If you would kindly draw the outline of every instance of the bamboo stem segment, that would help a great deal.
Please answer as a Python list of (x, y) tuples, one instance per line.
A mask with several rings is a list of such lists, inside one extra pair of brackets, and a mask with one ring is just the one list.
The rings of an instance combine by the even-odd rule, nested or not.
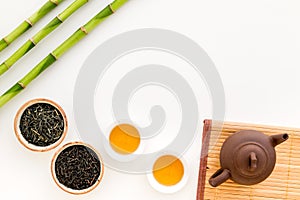
[(63, 1), (64, 0), (50, 0), (46, 3), (37, 11), (31, 16), (22, 23), (9, 34), (1, 40), (0, 41), (0, 52), (10, 45), (15, 40), (28, 30), (41, 19)]
[(74, 2), (67, 8), (50, 22), (42, 29), (30, 39), (26, 42), (12, 55), (5, 61), (0, 65), (0, 76), (3, 74), (20, 59), (26, 54), (33, 48), (43, 39), (56, 29), (59, 26), (68, 18), (80, 8), (88, 2), (88, 0), (77, 0)]
[(64, 42), (59, 46), (51, 53), (46, 57), (37, 65), (26, 75), (19, 81), (3, 94), (0, 98), (0, 108), (23, 90), (25, 88), (36, 78), (45, 70), (49, 67), (58, 59), (94, 29), (106, 19), (110, 16), (129, 0), (116, 0), (106, 7), (95, 16), (88, 22), (80, 28)]

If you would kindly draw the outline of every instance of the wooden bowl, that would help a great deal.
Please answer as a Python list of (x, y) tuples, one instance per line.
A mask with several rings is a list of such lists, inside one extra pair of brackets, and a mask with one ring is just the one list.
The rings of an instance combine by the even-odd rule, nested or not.
[[(71, 194), (78, 195), (89, 193), (97, 187), (101, 181), (103, 177), (104, 171), (104, 167), (102, 159), (99, 153), (91, 146), (85, 143), (81, 142), (71, 142), (66, 144), (57, 151), (54, 155), (51, 161), (51, 171), (52, 177), (57, 186), (63, 190), (64, 191)], [(62, 151), (71, 146), (73, 146), (74, 145), (81, 145), (89, 148), (95, 152), (100, 162), (101, 169), (100, 174), (97, 180), (91, 187), (81, 190), (76, 190), (69, 188), (64, 185), (60, 183), (56, 176), (55, 169), (55, 163), (58, 156)]]
[[(18, 110), (14, 120), (14, 131), (18, 140), (23, 146), (32, 151), (39, 152), (45, 152), (53, 149), (57, 147), (64, 139), (66, 135), (68, 128), (68, 123), (66, 115), (63, 109), (56, 103), (50, 100), (41, 98), (37, 98), (39, 99), (34, 99), (29, 101), (26, 103)], [(25, 139), (21, 133), (19, 126), (21, 117), (24, 111), (30, 106), (39, 103), (44, 103), (49, 104), (53, 106), (57, 109), (58, 109), (63, 118), (64, 122), (64, 130), (60, 138), (54, 143), (50, 145), (46, 146), (38, 146), (30, 143)]]

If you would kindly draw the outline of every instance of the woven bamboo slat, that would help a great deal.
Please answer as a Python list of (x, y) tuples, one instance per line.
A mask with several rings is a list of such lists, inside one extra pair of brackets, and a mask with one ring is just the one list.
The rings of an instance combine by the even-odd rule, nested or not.
[[(200, 167), (197, 200), (216, 200), (220, 199), (224, 200), (228, 199), (233, 200), (255, 200), (294, 199), (300, 199), (300, 129), (249, 124), (228, 122), (223, 123), (217, 122), (213, 122), (209, 120), (205, 120), (204, 124), (203, 139), (203, 143), (201, 157), (201, 163)], [(276, 147), (277, 158), (276, 165), (273, 172), (270, 177), (263, 182), (259, 184), (251, 186), (245, 186), (237, 184), (230, 180), (215, 188), (209, 185), (208, 180), (213, 173), (220, 168), (219, 154), (224, 141), (232, 134), (241, 130), (255, 130), (260, 131), (268, 135), (280, 134), (285, 133), (289, 134), (289, 139)]]

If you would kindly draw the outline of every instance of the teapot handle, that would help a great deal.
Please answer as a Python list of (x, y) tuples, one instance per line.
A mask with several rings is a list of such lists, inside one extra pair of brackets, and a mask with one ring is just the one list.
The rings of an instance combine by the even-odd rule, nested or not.
[(209, 180), (209, 184), (213, 187), (216, 187), (220, 185), (230, 178), (231, 176), (231, 174), (229, 170), (227, 169), (220, 169), (218, 170), (211, 176)]

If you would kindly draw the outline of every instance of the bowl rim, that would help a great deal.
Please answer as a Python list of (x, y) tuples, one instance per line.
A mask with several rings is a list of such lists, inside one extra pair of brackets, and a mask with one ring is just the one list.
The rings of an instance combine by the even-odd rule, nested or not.
[[(104, 166), (102, 158), (98, 151), (95, 148), (88, 144), (80, 141), (73, 141), (75, 142), (70, 142), (64, 145), (58, 150), (56, 152), (53, 156), (51, 162), (51, 174), (54, 181), (59, 188), (68, 193), (75, 195), (87, 194), (88, 193), (95, 189), (100, 183), (102, 181), (104, 173)], [(97, 180), (91, 187), (81, 190), (76, 190), (69, 188), (65, 186), (59, 182), (56, 176), (55, 169), (55, 162), (58, 156), (62, 151), (71, 146), (75, 146), (73, 145), (81, 145), (89, 148), (93, 150), (96, 154), (100, 162), (101, 169), (100, 174)]]
[[(68, 122), (67, 117), (65, 112), (61, 106), (55, 102), (51, 100), (43, 98), (37, 98), (28, 101), (20, 107), (15, 116), (14, 121), (14, 131), (16, 136), (18, 140), (23, 146), (32, 151), (37, 152), (46, 152), (51, 150), (55, 148), (60, 145), (65, 138), (68, 130)], [(64, 121), (64, 130), (59, 140), (58, 140), (54, 143), (48, 146), (43, 147), (32, 144), (31, 144), (23, 137), (19, 128), (20, 120), (23, 113), (29, 106), (39, 103), (47, 103), (53, 106), (57, 109), (58, 109), (62, 116)]]

